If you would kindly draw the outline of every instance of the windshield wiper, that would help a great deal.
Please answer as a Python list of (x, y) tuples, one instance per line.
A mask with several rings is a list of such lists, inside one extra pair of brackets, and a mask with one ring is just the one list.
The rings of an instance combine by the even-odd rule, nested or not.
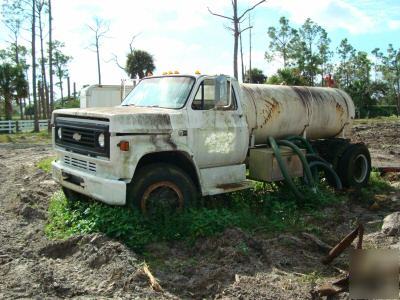
[(123, 106), (137, 106), (134, 104), (123, 104), (125, 105), (120, 105)]

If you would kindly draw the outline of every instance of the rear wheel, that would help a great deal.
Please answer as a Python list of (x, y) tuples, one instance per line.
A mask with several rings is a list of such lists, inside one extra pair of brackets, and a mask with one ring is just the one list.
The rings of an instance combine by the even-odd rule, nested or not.
[(342, 182), (343, 186), (348, 187), (352, 187), (359, 188), (363, 187), (367, 185), (369, 180), (371, 169), (371, 161), (370, 154), (367, 147), (363, 144), (350, 144), (344, 152), (339, 160), (337, 168), (338, 174)]
[(136, 173), (132, 181), (128, 186), (128, 196), (127, 203), (132, 207), (138, 207), (144, 214), (151, 215), (162, 213), (171, 213), (179, 211), (187, 207), (197, 199), (197, 190), (191, 178), (182, 170), (175, 166), (163, 163), (158, 163), (145, 166)]

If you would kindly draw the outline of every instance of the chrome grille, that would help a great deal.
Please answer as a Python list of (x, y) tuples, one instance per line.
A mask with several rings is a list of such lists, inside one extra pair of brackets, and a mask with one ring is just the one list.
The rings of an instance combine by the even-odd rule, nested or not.
[[(62, 133), (62, 139), (66, 142), (78, 145), (90, 147), (95, 147), (96, 145), (96, 135), (94, 131), (90, 129), (86, 129), (80, 128), (79, 129), (75, 128), (61, 127)], [(79, 141), (75, 140), (73, 136), (78, 133), (80, 137)]]
[[(88, 119), (75, 119), (60, 117), (55, 117), (55, 144), (63, 148), (68, 151), (90, 156), (98, 156), (109, 157), (109, 140), (110, 142), (109, 126), (107, 122)], [(104, 134), (104, 143), (103, 147), (99, 145), (98, 140), (100, 134)]]
[(96, 163), (90, 162), (85, 160), (79, 159), (72, 157), (68, 156), (64, 156), (64, 162), (65, 164), (75, 168), (92, 172), (96, 172)]

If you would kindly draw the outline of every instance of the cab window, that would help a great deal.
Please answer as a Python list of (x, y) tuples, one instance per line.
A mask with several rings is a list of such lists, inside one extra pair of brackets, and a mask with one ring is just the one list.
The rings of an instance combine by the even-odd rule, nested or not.
[(212, 79), (205, 79), (200, 85), (197, 91), (194, 99), (192, 103), (192, 109), (197, 110), (209, 110), (215, 108), (216, 106), (221, 109), (226, 110), (236, 110), (237, 107), (235, 94), (233, 88), (231, 88), (230, 81), (228, 81), (227, 87), (229, 95), (229, 90), (231, 90), (231, 94), (230, 99), (228, 99), (226, 103), (216, 103), (215, 96), (215, 81)]

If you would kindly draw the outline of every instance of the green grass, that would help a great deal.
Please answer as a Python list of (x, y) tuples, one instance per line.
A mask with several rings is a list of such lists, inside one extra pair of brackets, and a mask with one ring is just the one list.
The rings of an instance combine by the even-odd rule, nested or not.
[(51, 134), (46, 130), (44, 130), (37, 133), (33, 132), (26, 133), (6, 134), (0, 134), (0, 143), (33, 143), (50, 142), (51, 140)]
[(55, 159), (55, 157), (50, 157), (42, 160), (37, 163), (36, 167), (48, 173), (52, 172), (51, 171), (51, 164)]
[(395, 116), (397, 115), (391, 115), (393, 116), (385, 117), (379, 117), (366, 119), (356, 119), (354, 120), (354, 124), (359, 124), (378, 123), (393, 123), (400, 122), (400, 117)]
[(360, 195), (364, 202), (368, 202), (372, 203), (373, 201), (374, 196), (378, 194), (383, 194), (393, 190), (395, 189), (385, 180), (380, 176), (379, 172), (375, 171), (372, 171), (370, 177), (369, 183), (368, 186), (361, 190), (360, 191)]
[(10, 135), (5, 134), (1, 134), (0, 137), (0, 143), (8, 143), (12, 142), (12, 137), (11, 139)]
[(96, 232), (102, 232), (113, 238), (117, 238), (136, 251), (142, 252), (146, 245), (153, 242), (181, 240), (192, 242), (200, 237), (211, 236), (221, 232), (229, 227), (238, 227), (249, 232), (262, 232), (268, 234), (272, 232), (312, 230), (313, 226), (306, 222), (304, 216), (312, 216), (321, 217), (321, 209), (329, 204), (337, 203), (343, 199), (327, 189), (322, 187), (317, 194), (304, 190), (308, 200), (306, 204), (297, 202), (291, 192), (284, 188), (278, 189), (273, 185), (264, 186), (257, 184), (254, 190), (236, 193), (226, 196), (228, 201), (221, 202), (217, 199), (212, 203), (206, 203), (200, 206), (189, 209), (179, 214), (171, 215), (160, 215), (155, 218), (148, 218), (144, 216), (137, 210), (130, 210), (124, 207), (113, 207), (97, 202), (84, 201), (68, 202), (62, 192), (57, 192), (51, 200), (49, 211), (49, 220), (45, 230), (48, 237), (56, 239), (62, 239), (78, 234), (84, 234)]

